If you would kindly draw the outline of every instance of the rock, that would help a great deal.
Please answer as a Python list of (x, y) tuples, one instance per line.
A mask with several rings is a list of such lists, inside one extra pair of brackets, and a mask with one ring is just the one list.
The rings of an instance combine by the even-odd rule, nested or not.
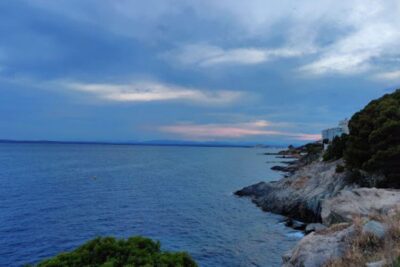
[(325, 225), (318, 223), (310, 223), (312, 224), (308, 224), (305, 229), (305, 233), (308, 234), (312, 232), (319, 231), (323, 230), (327, 228)]
[(315, 162), (303, 167), (290, 176), (274, 182), (261, 182), (257, 184), (243, 188), (235, 193), (237, 195), (250, 197), (254, 203), (260, 207), (265, 211), (273, 212), (306, 222), (319, 222), (321, 219), (320, 214), (322, 201), (335, 195), (343, 189), (349, 189), (355, 186), (347, 184), (346, 173), (336, 173), (335, 168), (339, 161), (326, 163), (324, 162)]
[(290, 227), (296, 230), (304, 231), (306, 227), (306, 224), (302, 222), (288, 218), (285, 222), (285, 226)]
[(384, 260), (380, 260), (382, 261), (371, 262), (366, 264), (366, 267), (381, 267), (386, 266), (386, 261)]
[(292, 255), (292, 251), (290, 250), (291, 251), (287, 251), (283, 256), (282, 254), (282, 259), (283, 263), (285, 263), (289, 261), (291, 259)]
[(326, 200), (322, 203), (321, 217), (323, 224), (328, 225), (340, 222), (351, 222), (354, 216), (367, 217), (377, 214), (387, 215), (388, 213), (397, 208), (400, 202), (400, 190), (388, 189), (364, 188), (358, 188), (350, 190), (344, 190), (334, 197)]
[(292, 250), (292, 251), (285, 255), (283, 259), (283, 267), (318, 267), (323, 266), (331, 260), (337, 259), (343, 256), (346, 250), (346, 240), (355, 233), (354, 226), (347, 226), (345, 228), (337, 231), (329, 231), (328, 228), (326, 233), (318, 233), (314, 232), (304, 237)]
[(279, 171), (284, 172), (288, 172), (292, 173), (296, 171), (297, 169), (298, 171), (298, 166), (294, 165), (284, 166), (278, 166), (280, 165), (271, 167), (271, 170)]
[(265, 155), (281, 155), (277, 152), (264, 152), (266, 153), (262, 153)]
[(369, 221), (363, 226), (362, 231), (365, 234), (371, 234), (381, 239), (385, 236), (386, 230), (386, 226), (381, 223), (377, 221), (373, 220), (372, 220), (370, 221)]
[(297, 160), (292, 160), (288, 161), (283, 161), (279, 162), (282, 164), (291, 165), (296, 165), (300, 162)]
[(282, 156), (277, 156), (277, 158), (288, 159), (298, 159), (302, 156), (298, 155), (280, 155)]

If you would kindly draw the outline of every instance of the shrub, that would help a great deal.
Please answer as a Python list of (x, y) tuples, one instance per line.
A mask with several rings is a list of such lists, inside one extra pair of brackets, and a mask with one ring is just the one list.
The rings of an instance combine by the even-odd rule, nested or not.
[(338, 137), (338, 136), (334, 138), (332, 142), (328, 147), (326, 151), (323, 156), (323, 160), (326, 161), (335, 160), (339, 159), (343, 157), (346, 146), (347, 141), (348, 139), (348, 135), (346, 134), (341, 135), (343, 136)]
[(66, 253), (62, 253), (55, 257), (44, 261), (38, 264), (37, 267), (69, 267), (92, 266), (110, 266), (114, 267), (131, 266), (144, 266), (148, 267), (152, 266), (165, 267), (193, 267), (197, 266), (196, 264), (188, 254), (181, 252), (173, 253), (160, 251), (160, 242), (155, 242), (150, 239), (141, 237), (133, 237), (126, 240), (118, 240), (112, 237), (106, 237), (102, 238), (97, 238), (89, 241), (73, 251)]
[(379, 99), (372, 101), (362, 110), (353, 115), (349, 123), (350, 134), (347, 141), (344, 155), (347, 165), (353, 169), (360, 169), (372, 173), (382, 174), (387, 178), (380, 186), (387, 187), (385, 186), (400, 187), (400, 89), (393, 93), (385, 95)]
[(336, 167), (336, 173), (343, 173), (345, 171), (345, 167), (342, 165), (338, 164)]

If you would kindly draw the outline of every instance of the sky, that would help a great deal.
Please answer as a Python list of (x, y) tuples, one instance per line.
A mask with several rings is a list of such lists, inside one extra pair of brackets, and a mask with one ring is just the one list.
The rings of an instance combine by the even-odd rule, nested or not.
[(0, 139), (86, 141), (123, 141), (171, 140), (214, 141), (277, 143), (299, 143), (317, 140), (322, 129), (336, 126), (339, 120), (350, 117), (370, 101), (400, 86), (400, 0), (349, 0), (345, 1), (323, 0), (247, 0), (145, 0), (14, 0), (0, 2)]

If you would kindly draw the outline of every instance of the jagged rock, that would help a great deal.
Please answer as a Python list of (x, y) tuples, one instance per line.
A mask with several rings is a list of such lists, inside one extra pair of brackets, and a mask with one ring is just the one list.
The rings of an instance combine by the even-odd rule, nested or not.
[(336, 173), (335, 168), (340, 161), (327, 163), (321, 162), (315, 162), (309, 165), (304, 166), (291, 176), (274, 182), (262, 182), (244, 188), (234, 193), (239, 196), (246, 196), (251, 197), (252, 201), (264, 210), (285, 215), (292, 218), (307, 222), (320, 222), (321, 205), (323, 200), (336, 195), (340, 190), (355, 187), (347, 184), (346, 173)]
[(318, 267), (322, 266), (331, 260), (337, 259), (343, 256), (346, 250), (346, 240), (355, 233), (354, 226), (345, 226), (345, 228), (337, 231), (327, 229), (324, 233), (320, 233), (314, 232), (306, 236), (287, 254), (283, 258), (283, 267)]
[(327, 228), (325, 225), (318, 223), (310, 223), (312, 224), (308, 224), (305, 229), (305, 234), (308, 234), (312, 232), (319, 231), (323, 230)]
[(362, 232), (372, 234), (379, 238), (383, 238), (385, 236), (386, 230), (386, 226), (381, 223), (377, 221), (373, 220), (369, 221), (367, 223), (363, 225)]
[(368, 188), (358, 188), (351, 190), (344, 190), (338, 194), (338, 195), (323, 202), (322, 207), (321, 216), (323, 224), (328, 225), (340, 222), (350, 222), (354, 216), (367, 217), (376, 214), (387, 214), (398, 206), (400, 202), (400, 190)]

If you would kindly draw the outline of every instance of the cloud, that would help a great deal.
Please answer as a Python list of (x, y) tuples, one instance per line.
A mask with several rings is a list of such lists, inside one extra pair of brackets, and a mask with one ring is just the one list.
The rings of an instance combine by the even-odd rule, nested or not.
[(244, 92), (226, 90), (206, 91), (198, 89), (154, 82), (137, 82), (139, 83), (123, 84), (72, 83), (65, 83), (63, 87), (95, 95), (97, 97), (105, 100), (119, 102), (140, 102), (163, 101), (186, 101), (214, 105), (227, 104), (235, 102), (244, 96)]
[[(176, 0), (120, 1), (106, 0), (102, 1), (88, 0), (83, 4), (77, 0), (61, 0), (56, 2), (49, 0), (39, 0), (30, 4), (65, 18), (98, 28), (105, 32), (137, 39), (153, 47), (157, 44), (165, 44), (169, 47), (178, 45), (179, 48), (166, 53), (167, 58), (174, 64), (174, 60), (181, 64), (205, 67), (220, 65), (253, 65), (275, 60), (293, 57), (304, 57), (298, 68), (302, 73), (315, 75), (334, 74), (355, 74), (386, 67), (381, 62), (400, 54), (397, 47), (400, 42), (400, 2), (396, 0), (349, 0), (345, 1), (325, 0), (308, 0), (296, 1), (288, 0), (274, 1), (256, 0), (252, 1), (212, 0), (197, 1), (193, 0)], [(165, 47), (153, 54), (160, 54)], [(307, 47), (317, 48), (310, 51)], [(314, 58), (308, 57), (312, 53)]]
[(344, 29), (348, 29), (345, 34), (336, 37), (333, 43), (321, 49), (320, 54), (316, 60), (301, 67), (301, 71), (317, 75), (334, 73), (339, 74), (353, 74), (365, 72), (379, 66), (379, 63), (383, 62), (399, 54), (397, 47), (400, 42), (400, 34), (399, 30), (400, 25), (400, 21), (397, 14), (400, 10), (400, 4), (390, 0), (388, 1), (353, 1), (353, 5), (347, 9), (346, 16), (338, 17), (338, 21), (342, 19), (340, 27)]
[(268, 127), (273, 126), (273, 123), (261, 120), (260, 121), (256, 121), (244, 123), (224, 124), (180, 124), (163, 126), (158, 129), (163, 132), (175, 134), (187, 139), (196, 140), (210, 140), (232, 138), (239, 138), (255, 136), (275, 136), (306, 141), (315, 141), (321, 138), (320, 134), (315, 134), (293, 133), (268, 129)]
[(379, 73), (373, 78), (380, 80), (389, 81), (391, 82), (396, 81), (394, 82), (400, 81), (400, 70), (396, 70), (398, 71), (392, 71)]
[(282, 48), (275, 49), (247, 47), (245, 48), (240, 48), (224, 49), (220, 47), (206, 44), (192, 44), (183, 46), (178, 49), (165, 53), (161, 56), (169, 60), (176, 61), (181, 64), (186, 65), (195, 65), (201, 67), (206, 67), (225, 64), (228, 65), (251, 65), (258, 64), (280, 58), (285, 58), (298, 57), (313, 51), (313, 49), (307, 48), (308, 49)]
[[(281, 1), (277, 3), (271, 3), (264, 1), (253, 1), (249, 3), (244, 3), (223, 0), (219, 1), (204, 1), (196, 4), (189, 1), (190, 5), (202, 16), (231, 26), (232, 32), (240, 36), (240, 45), (235, 45), (236, 38), (225, 32), (230, 41), (228, 49), (225, 42), (207, 40), (203, 43), (190, 43), (179, 48), (166, 53), (168, 59), (184, 65), (193, 65), (204, 67), (219, 65), (253, 65), (286, 58), (299, 57), (303, 61), (298, 68), (304, 74), (320, 75), (329, 74), (351, 75), (386, 67), (383, 63), (400, 54), (397, 47), (400, 42), (400, 19), (398, 15), (400, 11), (400, 2), (396, 0), (377, 1), (373, 0), (351, 0), (344, 2), (329, 0), (323, 0), (318, 2), (307, 0), (296, 3), (292, 1)], [(254, 46), (254, 43), (269, 43), (270, 36), (279, 36), (280, 42), (273, 42), (275, 49), (267, 46)]]

